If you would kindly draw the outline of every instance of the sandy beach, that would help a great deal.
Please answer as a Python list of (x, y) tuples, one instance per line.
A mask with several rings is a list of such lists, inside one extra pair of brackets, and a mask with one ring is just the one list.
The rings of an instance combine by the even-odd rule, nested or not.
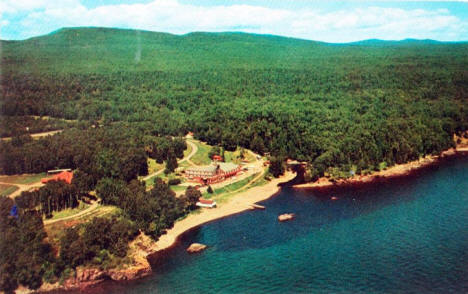
[(314, 182), (293, 185), (294, 188), (313, 188), (326, 187), (336, 185), (354, 184), (371, 182), (377, 179), (398, 177), (406, 175), (415, 170), (431, 165), (441, 158), (466, 153), (468, 152), (468, 147), (458, 145), (456, 149), (452, 148), (442, 152), (440, 155), (432, 156), (427, 156), (418, 160), (409, 162), (404, 164), (398, 164), (381, 171), (377, 171), (369, 175), (362, 176), (358, 175), (350, 178), (336, 181), (331, 181), (329, 178), (323, 177)]
[(167, 231), (167, 233), (161, 236), (155, 245), (156, 252), (166, 249), (172, 246), (180, 235), (189, 230), (196, 227), (211, 221), (247, 210), (252, 209), (252, 204), (269, 198), (277, 193), (281, 189), (278, 185), (281, 183), (287, 182), (293, 179), (297, 174), (288, 171), (286, 174), (279, 178), (274, 179), (265, 185), (252, 188), (233, 196), (228, 202), (220, 204), (217, 208), (211, 209), (203, 209), (199, 214), (191, 214), (184, 219), (176, 222), (173, 228)]

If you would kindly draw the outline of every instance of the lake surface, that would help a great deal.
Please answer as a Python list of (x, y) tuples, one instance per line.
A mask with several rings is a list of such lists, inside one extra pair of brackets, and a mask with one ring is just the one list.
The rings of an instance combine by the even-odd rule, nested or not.
[[(331, 191), (300, 191), (285, 187), (280, 194), (262, 203), (267, 210), (250, 211), (210, 223), (185, 234), (177, 246), (166, 253), (154, 268), (154, 274), (144, 279), (125, 284), (109, 283), (92, 290), (96, 292), (115, 293), (468, 293), (468, 157), (451, 160), (407, 178), (383, 183)], [(193, 241), (209, 245), (209, 249), (199, 254), (189, 255), (184, 251)], [(277, 215), (293, 211), (297, 216), (293, 221), (281, 223), (277, 222)], [(330, 200), (333, 195), (338, 200)]]

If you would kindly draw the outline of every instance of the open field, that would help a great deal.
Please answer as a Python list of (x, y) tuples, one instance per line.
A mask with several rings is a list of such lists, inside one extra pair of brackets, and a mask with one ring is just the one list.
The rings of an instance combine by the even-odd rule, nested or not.
[[(161, 170), (164, 170), (165, 166), (165, 162), (161, 163), (157, 163), (155, 159), (149, 158), (148, 159), (148, 174), (151, 174), (157, 172)], [(187, 144), (187, 148), (184, 152), (184, 158), (188, 157), (192, 151), (192, 146), (189, 144)], [(185, 161), (178, 166), (184, 165), (185, 166), (189, 166), (189, 164)]]
[[(62, 217), (65, 219), (49, 219), (44, 222), (45, 229), (51, 241), (57, 241), (59, 237), (65, 229), (74, 226), (78, 224), (83, 223), (90, 221), (93, 217), (107, 217), (111, 216), (121, 210), (114, 206), (109, 206), (97, 205), (95, 208), (90, 210), (86, 213), (75, 217), (72, 215)], [(88, 209), (90, 208), (88, 205)]]
[(190, 160), (196, 165), (207, 165), (211, 163), (211, 161), (208, 155), (212, 147), (211, 146), (199, 141), (192, 141), (197, 147), (198, 149), (194, 156)]
[[(192, 162), (197, 165), (206, 165), (211, 163), (211, 159), (208, 156), (212, 146), (202, 142), (193, 140), (192, 141), (198, 148), (197, 152), (191, 159)], [(225, 162), (233, 162), (240, 165), (241, 161), (240, 156), (241, 148), (237, 148), (234, 152), (229, 151), (225, 151)], [(254, 156), (245, 149), (244, 155), (246, 160), (250, 162), (255, 160)]]
[(148, 174), (151, 174), (156, 172), (162, 169), (164, 169), (165, 165), (164, 163), (160, 164), (155, 161), (154, 159), (150, 158), (148, 158)]
[(206, 198), (217, 198), (217, 196), (219, 196), (223, 194), (230, 193), (239, 189), (248, 184), (251, 180), (255, 178), (258, 174), (255, 174), (241, 180), (225, 186), (217, 189), (213, 189), (213, 193), (211, 194), (207, 192), (206, 192), (202, 195)]
[(81, 201), (80, 202), (78, 206), (78, 207), (70, 209), (66, 209), (56, 212), (54, 212), (52, 218), (48, 219), (49, 220), (56, 220), (69, 217), (77, 214), (85, 210), (91, 206)]
[(0, 196), (8, 196), (14, 192), (19, 189), (18, 187), (9, 185), (1, 184), (0, 185)]
[(171, 185), (170, 187), (173, 191), (177, 193), (180, 192), (185, 192), (185, 190), (186, 190), (188, 186), (175, 185)]
[(41, 173), (37, 174), (26, 174), (20, 175), (4, 176), (0, 176), (0, 182), (5, 183), (18, 184), (27, 185), (35, 183), (40, 181), (42, 178), (47, 177), (47, 173)]
[[(235, 151), (231, 152), (227, 151), (225, 153), (225, 161), (228, 162), (233, 162), (237, 164), (240, 164), (242, 161), (241, 157), (240, 159), (241, 148), (238, 147)], [(250, 151), (249, 153), (247, 149), (244, 149), (244, 159), (250, 162), (255, 161), (255, 157), (254, 157)]]
[(193, 150), (192, 145), (188, 143), (187, 146), (187, 148), (184, 152), (184, 158), (188, 157), (192, 151)]

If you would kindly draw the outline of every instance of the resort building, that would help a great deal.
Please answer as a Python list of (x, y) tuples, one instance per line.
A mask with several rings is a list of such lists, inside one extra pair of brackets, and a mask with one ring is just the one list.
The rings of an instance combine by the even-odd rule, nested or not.
[(215, 162), (210, 165), (194, 167), (190, 167), (185, 170), (185, 176), (190, 180), (196, 181), (201, 184), (210, 184), (220, 182), (228, 178), (236, 175), (241, 169), (239, 165), (230, 162), (226, 163), (222, 162)]

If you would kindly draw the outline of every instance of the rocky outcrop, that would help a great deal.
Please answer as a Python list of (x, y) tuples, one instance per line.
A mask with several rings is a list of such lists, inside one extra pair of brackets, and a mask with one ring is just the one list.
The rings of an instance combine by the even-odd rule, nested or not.
[(281, 222), (290, 220), (294, 219), (295, 215), (294, 213), (284, 213), (286, 214), (282, 214), (278, 216), (278, 220)]
[(142, 259), (138, 262), (126, 268), (117, 270), (111, 270), (107, 272), (110, 279), (117, 281), (133, 280), (136, 279), (144, 277), (152, 273), (151, 267), (149, 263), (145, 257), (144, 259)]
[(156, 251), (155, 242), (149, 237), (142, 233), (129, 244), (129, 250), (128, 254), (133, 260), (132, 264), (124, 266), (123, 268), (117, 269), (112, 269), (108, 271), (108, 275), (110, 279), (118, 281), (129, 280), (137, 279), (149, 275), (152, 271), (151, 266), (148, 261), (147, 257)]
[(186, 250), (187, 252), (192, 253), (196, 253), (202, 251), (207, 248), (207, 246), (203, 244), (197, 243), (192, 243)]
[[(92, 286), (107, 280), (124, 281), (138, 279), (149, 275), (152, 271), (151, 266), (148, 261), (147, 256), (155, 252), (157, 248), (154, 241), (149, 237), (142, 233), (129, 244), (129, 248), (127, 256), (131, 258), (132, 262), (128, 264), (121, 265), (119, 268), (104, 270), (98, 268), (84, 267), (78, 267), (73, 275), (61, 283), (55, 283), (53, 284), (45, 283), (35, 292), (48, 292), (54, 290), (84, 290)], [(20, 293), (30, 293), (34, 291), (23, 291)]]

